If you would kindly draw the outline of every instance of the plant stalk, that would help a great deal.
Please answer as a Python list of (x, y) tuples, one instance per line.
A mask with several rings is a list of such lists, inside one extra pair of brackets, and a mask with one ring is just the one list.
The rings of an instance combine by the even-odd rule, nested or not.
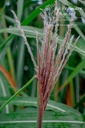
[(37, 88), (37, 92), (38, 102), (37, 101), (38, 105), (37, 105), (38, 107), (37, 112), (38, 110), (37, 115), (37, 128), (42, 128), (42, 121), (44, 113), (43, 100), (42, 96), (41, 85), (38, 84)]
[(38, 113), (38, 128), (42, 128), (42, 121), (43, 117), (42, 110), (39, 106)]

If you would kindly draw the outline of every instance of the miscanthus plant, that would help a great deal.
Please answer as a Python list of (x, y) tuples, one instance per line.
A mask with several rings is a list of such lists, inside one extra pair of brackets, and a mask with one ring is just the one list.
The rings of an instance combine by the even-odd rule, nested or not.
[[(45, 109), (51, 93), (55, 85), (55, 84), (60, 76), (61, 73), (74, 49), (74, 48), (79, 37), (72, 43), (74, 38), (74, 36), (70, 36), (71, 34), (72, 24), (74, 20), (74, 15), (72, 18), (71, 16), (70, 22), (68, 26), (68, 29), (62, 42), (59, 48), (57, 47), (58, 45), (58, 28), (59, 24), (60, 12), (59, 8), (57, 8), (57, 3), (55, 3), (54, 12), (53, 10), (50, 14), (50, 6), (47, 10), (47, 7), (43, 12), (44, 25), (43, 38), (41, 41), (41, 45), (39, 45), (38, 33), (36, 31), (36, 36), (37, 54), (37, 64), (36, 62), (31, 50), (31, 49), (25, 35), (24, 30), (23, 30), (19, 21), (13, 10), (12, 13), (13, 13), (16, 23), (16, 24), (19, 29), (24, 40), (25, 45), (26, 44), (28, 51), (30, 54), (32, 61), (33, 61), (36, 72), (36, 76), (38, 84), (38, 118), (37, 122), (38, 128), (42, 128), (42, 121)], [(56, 56), (56, 52), (57, 50), (57, 54)]]

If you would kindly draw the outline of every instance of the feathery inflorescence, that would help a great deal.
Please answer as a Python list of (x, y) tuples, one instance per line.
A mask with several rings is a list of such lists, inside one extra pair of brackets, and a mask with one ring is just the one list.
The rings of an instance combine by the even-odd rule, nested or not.
[(24, 42), (27, 47), (27, 48), (32, 60), (35, 67), (35, 71), (37, 68), (37, 66), (33, 55), (29, 44), (26, 37), (23, 29), (20, 22), (17, 17), (14, 11), (12, 10), (10, 11), (13, 13), (15, 20), (17, 26), (21, 33), (21, 35), (23, 38)]
[[(37, 54), (37, 58), (38, 64), (36, 64), (35, 60), (30, 47), (25, 36), (24, 30), (22, 28), (18, 19), (13, 11), (12, 11), (14, 15), (16, 23), (20, 31), (25, 43), (27, 47), (33, 62), (36, 70), (38, 83), (39, 107), (40, 111), (39, 112), (39, 118), (42, 118), (48, 101), (51, 93), (53, 89), (55, 84), (59, 77), (69, 58), (73, 51), (77, 41), (79, 37), (77, 38), (73, 44), (72, 44), (74, 37), (75, 36), (71, 36), (70, 38), (73, 21), (73, 18), (70, 19), (70, 23), (68, 27), (67, 33), (66, 33), (65, 37), (60, 45), (59, 49), (59, 51), (57, 47), (58, 43), (58, 25), (60, 14), (60, 10), (58, 9), (56, 3), (55, 6), (54, 11), (53, 11), (51, 16), (47, 14), (49, 14), (49, 9), (51, 8), (48, 8), (48, 13), (46, 8), (43, 14), (44, 23), (44, 27), (43, 38), (41, 48), (39, 45), (38, 33), (36, 34)], [(39, 122), (39, 128), (41, 128), (40, 125), (41, 125)], [(57, 56), (56, 53), (56, 49), (57, 51)], [(42, 121), (42, 119), (38, 121)], [(55, 26), (54, 24), (55, 22)]]
[[(38, 46), (38, 68), (37, 73), (38, 83), (39, 85), (37, 86), (41, 86), (41, 89), (43, 104), (42, 106), (44, 107), (43, 110), (45, 110), (49, 97), (53, 89), (55, 84), (59, 77), (63, 69), (71, 54), (77, 42), (79, 37), (75, 40), (74, 44), (71, 47), (71, 44), (74, 38), (73, 35), (70, 39), (72, 25), (73, 21), (73, 19), (70, 20), (70, 23), (68, 27), (68, 30), (63, 41), (62, 42), (58, 51), (57, 56), (55, 56), (55, 53), (57, 49), (58, 39), (58, 33), (57, 35), (58, 29), (58, 24), (60, 13), (59, 8), (58, 10), (56, 5), (55, 7), (53, 17), (48, 17), (46, 10), (44, 12), (44, 35), (42, 43), (41, 50)], [(56, 25), (54, 27), (54, 23), (55, 21)], [(54, 29), (54, 34), (52, 34), (53, 32)]]

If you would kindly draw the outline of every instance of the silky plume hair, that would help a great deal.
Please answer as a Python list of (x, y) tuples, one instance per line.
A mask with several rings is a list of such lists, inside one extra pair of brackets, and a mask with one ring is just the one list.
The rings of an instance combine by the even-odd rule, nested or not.
[[(38, 128), (42, 128), (42, 120), (47, 104), (48, 101), (51, 93), (55, 85), (55, 84), (60, 76), (60, 75), (68, 60), (73, 51), (77, 41), (78, 41), (79, 37), (72, 43), (74, 38), (74, 36), (71, 36), (71, 31), (73, 22), (73, 18), (70, 19), (70, 23), (68, 27), (68, 29), (62, 42), (60, 45), (59, 50), (58, 49), (58, 30), (60, 14), (60, 10), (57, 7), (57, 3), (55, 3), (54, 12), (53, 10), (51, 17), (48, 11), (47, 13), (47, 7), (43, 12), (44, 26), (43, 36), (43, 40), (41, 42), (41, 46), (39, 46), (39, 41), (38, 32), (36, 32), (36, 38), (37, 56), (37, 63), (36, 63), (30, 47), (29, 43), (28, 43), (23, 29), (14, 11), (11, 12), (13, 13), (16, 23), (16, 24), (21, 33), (22, 36), (24, 40), (24, 42), (27, 47), (29, 53), (34, 64), (35, 69), (36, 71), (36, 75), (38, 83), (38, 119)], [(55, 54), (56, 52), (56, 50), (58, 50), (57, 55)], [(48, 10), (49, 10), (51, 8), (48, 8)], [(54, 24), (55, 22), (55, 26)]]

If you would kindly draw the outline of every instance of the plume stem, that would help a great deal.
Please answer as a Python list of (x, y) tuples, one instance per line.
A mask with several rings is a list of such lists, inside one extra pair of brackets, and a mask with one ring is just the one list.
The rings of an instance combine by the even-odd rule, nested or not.
[(37, 128), (42, 128), (42, 121), (44, 113), (44, 108), (43, 99), (42, 88), (40, 83), (38, 81), (37, 92), (38, 102), (36, 103), (38, 103), (37, 107), (38, 105), (37, 112)]

